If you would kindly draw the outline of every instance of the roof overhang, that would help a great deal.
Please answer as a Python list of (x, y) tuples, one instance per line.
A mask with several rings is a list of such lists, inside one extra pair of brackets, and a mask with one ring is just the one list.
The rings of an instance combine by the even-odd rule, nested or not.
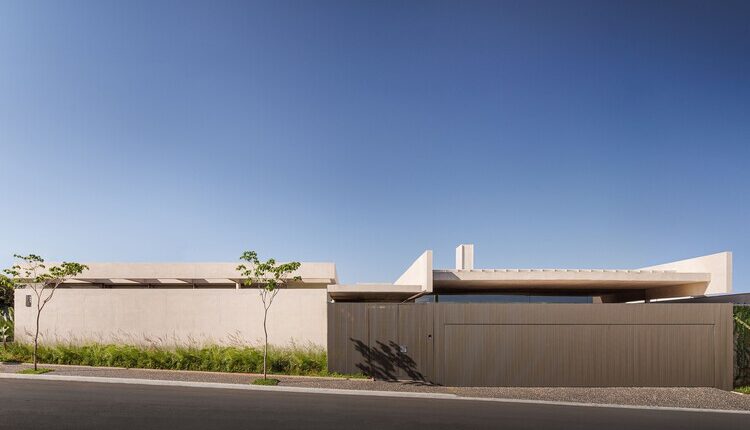
[(692, 291), (707, 287), (711, 279), (710, 273), (684, 273), (672, 271), (640, 270), (549, 269), (488, 269), (484, 270), (435, 270), (433, 274), (433, 287), (435, 292), (474, 292), (528, 290), (561, 291), (591, 294), (633, 290), (646, 290), (685, 286)]
[[(89, 268), (65, 284), (140, 285), (200, 285), (204, 286), (236, 284), (243, 282), (237, 269), (238, 263), (85, 263)], [(318, 287), (338, 282), (334, 263), (302, 263), (297, 271), (289, 275), (289, 279), (298, 275), (302, 281), (290, 281), (289, 285), (295, 287), (313, 286)], [(58, 263), (48, 263), (50, 267)]]
[(336, 301), (379, 301), (384, 302), (403, 301), (422, 293), (422, 285), (416, 285), (375, 284), (363, 284), (343, 285), (335, 284), (328, 286), (328, 293), (331, 298)]

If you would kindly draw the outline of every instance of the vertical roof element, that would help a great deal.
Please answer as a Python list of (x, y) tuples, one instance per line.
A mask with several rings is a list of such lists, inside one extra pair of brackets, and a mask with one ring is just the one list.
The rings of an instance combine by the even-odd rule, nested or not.
[(416, 260), (412, 264), (395, 282), (394, 285), (420, 285), (422, 292), (432, 292), (433, 288), (433, 250), (427, 250)]
[(711, 279), (706, 290), (705, 294), (710, 294), (731, 293), (733, 288), (732, 283), (732, 252), (722, 252), (714, 254), (687, 259), (643, 268), (642, 270), (670, 270), (678, 272), (697, 273), (710, 273)]
[(470, 270), (474, 269), (474, 248), (473, 244), (460, 244), (456, 249), (456, 263), (455, 270)]

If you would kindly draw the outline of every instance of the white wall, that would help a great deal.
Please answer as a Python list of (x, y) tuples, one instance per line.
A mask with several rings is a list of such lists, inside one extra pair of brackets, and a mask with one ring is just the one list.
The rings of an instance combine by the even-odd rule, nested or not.
[[(262, 316), (263, 309), (257, 289), (59, 289), (42, 312), (40, 325), (43, 343), (82, 343), (89, 342), (135, 344), (159, 343), (164, 345), (187, 344), (206, 345), (210, 344), (261, 343), (263, 338)], [(281, 289), (269, 311), (269, 343), (283, 347), (293, 342), (302, 345), (314, 344), (325, 348), (327, 338), (326, 289)], [(35, 296), (31, 290), (21, 289), (15, 291), (15, 340), (27, 342), (32, 340), (36, 310)], [(32, 295), (32, 307), (25, 307), (26, 294)]]

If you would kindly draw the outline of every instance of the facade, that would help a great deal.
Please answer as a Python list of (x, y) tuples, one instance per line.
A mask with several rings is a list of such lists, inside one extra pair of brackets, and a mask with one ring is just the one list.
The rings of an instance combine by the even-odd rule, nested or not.
[(410, 301), (434, 298), (452, 301), (485, 302), (522, 302), (528, 297), (530, 302), (553, 302), (588, 299), (593, 303), (622, 303), (732, 293), (732, 256), (730, 251), (637, 269), (474, 269), (473, 245), (460, 245), (456, 250), (456, 264), (454, 269), (434, 269), (432, 251), (426, 251), (392, 284), (370, 284), (332, 285), (328, 287), (329, 296), (335, 301)]
[[(637, 269), (475, 269), (472, 245), (459, 245), (454, 269), (434, 269), (432, 251), (423, 252), (394, 283), (340, 285), (334, 263), (303, 263), (295, 275), (302, 278), (280, 291), (269, 313), (269, 343), (277, 345), (313, 345), (328, 348), (329, 370), (345, 373), (362, 372), (384, 379), (414, 379), (449, 385), (607, 386), (611, 385), (700, 386), (731, 388), (731, 304), (666, 304), (665, 300), (726, 294), (732, 291), (731, 253), (727, 252)], [(156, 264), (88, 263), (89, 270), (61, 286), (41, 316), (41, 343), (113, 343), (170, 345), (257, 344), (262, 340), (262, 307), (257, 289), (244, 287), (235, 263)], [(16, 340), (31, 341), (36, 304), (29, 290), (16, 289)]]
[(629, 270), (555, 269), (474, 269), (473, 245), (461, 245), (457, 249), (454, 269), (433, 269), (431, 251), (426, 251), (392, 284), (333, 285), (327, 288), (334, 302), (328, 305), (328, 346), (329, 370), (345, 373), (361, 372), (383, 379), (410, 379), (451, 386), (707, 386), (731, 390), (733, 381), (732, 304), (666, 304), (661, 301), (672, 298), (731, 293), (731, 253), (722, 253), (650, 267)]
[(563, 386), (567, 387), (646, 386), (702, 386), (731, 390), (733, 378), (732, 304), (532, 304), (510, 303), (439, 303), (332, 303), (328, 305), (328, 365), (330, 370), (343, 373), (361, 372), (385, 380), (408, 379), (448, 386)]
[[(48, 303), (41, 317), (41, 341), (48, 343), (85, 343), (89, 342), (168, 345), (257, 344), (263, 340), (262, 305), (257, 290), (243, 286), (235, 263), (181, 263), (161, 264), (139, 263), (87, 263), (89, 270), (58, 288), (53, 300)], [(337, 280), (334, 263), (305, 263), (291, 276), (300, 276), (301, 280), (280, 291), (269, 311), (269, 343), (282, 346), (293, 344), (326, 346), (326, 286)], [(36, 298), (29, 290), (19, 289), (15, 293), (16, 312), (15, 339), (28, 342), (33, 335), (35, 318)]]

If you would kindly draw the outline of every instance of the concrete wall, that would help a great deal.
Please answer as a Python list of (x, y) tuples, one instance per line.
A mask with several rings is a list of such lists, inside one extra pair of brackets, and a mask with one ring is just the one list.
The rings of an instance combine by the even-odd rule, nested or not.
[(711, 279), (706, 289), (701, 293), (708, 295), (713, 294), (732, 293), (732, 252), (723, 252), (714, 254), (646, 267), (640, 270), (672, 270), (685, 273), (710, 273)]
[[(41, 342), (46, 343), (83, 343), (88, 342), (134, 344), (158, 343), (163, 345), (188, 344), (259, 344), (263, 338), (263, 309), (257, 289), (59, 289), (43, 311), (41, 317)], [(283, 289), (278, 293), (269, 312), (269, 343), (284, 346), (293, 342), (299, 345), (314, 344), (325, 348), (327, 331), (326, 310), (326, 289)], [(15, 337), (18, 342), (32, 341), (36, 311), (36, 298), (31, 290), (21, 289), (15, 291)], [(27, 294), (32, 295), (32, 307), (25, 307)]]
[(433, 252), (430, 250), (426, 251), (416, 260), (412, 264), (394, 283), (396, 285), (420, 285), (423, 292), (432, 292), (433, 288)]

